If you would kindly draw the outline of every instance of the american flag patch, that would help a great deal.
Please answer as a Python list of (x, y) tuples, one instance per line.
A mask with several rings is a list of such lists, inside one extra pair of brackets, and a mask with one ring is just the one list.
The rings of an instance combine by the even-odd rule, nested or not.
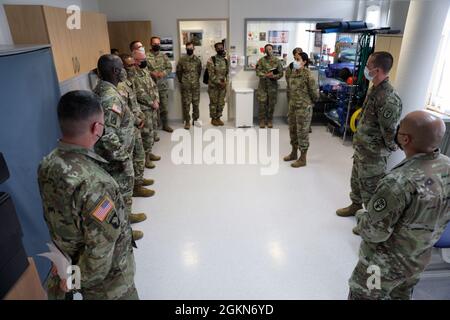
[(112, 111), (120, 115), (122, 114), (122, 108), (119, 106), (115, 104), (113, 104), (112, 109)]
[(113, 203), (109, 197), (105, 196), (99, 204), (91, 214), (98, 220), (101, 222), (103, 222), (114, 207)]

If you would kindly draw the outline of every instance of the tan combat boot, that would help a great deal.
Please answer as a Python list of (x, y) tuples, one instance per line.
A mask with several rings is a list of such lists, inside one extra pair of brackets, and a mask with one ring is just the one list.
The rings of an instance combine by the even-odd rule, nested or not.
[(190, 128), (191, 126), (189, 121), (185, 121), (184, 129), (186, 130), (190, 130)]
[(224, 126), (224, 123), (220, 118), (216, 120), (216, 121), (219, 127), (220, 126)]
[(355, 227), (352, 229), (352, 233), (355, 235), (359, 236), (360, 234), (357, 227)]
[(291, 153), (287, 156), (282, 159), (287, 162), (290, 161), (292, 161), (297, 160), (298, 154), (297, 150), (299, 149), (295, 147), (293, 147)]
[(146, 157), (145, 166), (146, 168), (150, 169), (154, 169), (156, 167), (150, 158), (148, 154)]
[(355, 216), (356, 212), (361, 209), (363, 208), (361, 204), (357, 204), (353, 203), (351, 205), (345, 208), (338, 209), (336, 212), (337, 215), (341, 217), (346, 217)]
[(215, 126), (219, 126), (218, 121), (217, 123), (217, 119), (212, 119), (211, 122), (212, 125)]
[(143, 238), (144, 234), (142, 231), (138, 231), (134, 230), (132, 232), (132, 237), (134, 241), (137, 241)]
[(162, 130), (168, 132), (168, 133), (172, 133), (173, 131), (173, 129), (169, 126), (167, 122), (166, 121), (163, 125)]
[(155, 142), (159, 142), (160, 141), (160, 137), (159, 136), (155, 136), (154, 140)]
[(130, 224), (134, 224), (142, 222), (148, 219), (145, 213), (141, 213), (135, 214), (131, 213), (129, 217)]
[(295, 168), (305, 167), (307, 163), (306, 160), (307, 154), (307, 150), (303, 150), (305, 151), (301, 151), (301, 155), (299, 159), (291, 165), (294, 169)]
[(155, 191), (153, 190), (147, 189), (142, 186), (138, 186), (134, 188), (133, 193), (133, 197), (140, 197), (147, 198), (152, 197), (155, 195)]
[(160, 161), (161, 159), (161, 157), (153, 154), (154, 153), (150, 153), (149, 155), (149, 159), (152, 161)]
[(268, 120), (267, 124), (268, 128), (272, 129), (273, 127), (273, 121), (272, 120)]
[(266, 124), (264, 120), (260, 120), (259, 122), (259, 126), (262, 130), (263, 129), (266, 127)]
[(154, 180), (152, 179), (145, 179), (144, 177), (143, 181), (142, 186), (150, 186), (154, 184)]

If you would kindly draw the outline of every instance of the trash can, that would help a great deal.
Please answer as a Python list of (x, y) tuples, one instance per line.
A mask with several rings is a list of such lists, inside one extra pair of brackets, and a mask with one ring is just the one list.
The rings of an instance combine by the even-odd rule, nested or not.
[(252, 127), (253, 125), (254, 91), (254, 89), (248, 88), (234, 88), (235, 96), (235, 106), (236, 110), (235, 119), (235, 126), (239, 128)]

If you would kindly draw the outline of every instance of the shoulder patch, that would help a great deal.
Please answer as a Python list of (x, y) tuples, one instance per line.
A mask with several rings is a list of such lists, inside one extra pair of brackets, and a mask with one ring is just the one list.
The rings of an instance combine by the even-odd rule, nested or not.
[(113, 104), (112, 107), (112, 111), (120, 115), (122, 114), (122, 110), (121, 106), (117, 105), (118, 104)]
[(114, 204), (111, 199), (107, 196), (105, 196), (91, 213), (91, 215), (99, 221), (101, 222), (105, 221), (105, 220), (108, 215), (114, 208)]
[(387, 206), (387, 201), (383, 198), (379, 198), (374, 202), (373, 207), (376, 212), (380, 212), (384, 210)]

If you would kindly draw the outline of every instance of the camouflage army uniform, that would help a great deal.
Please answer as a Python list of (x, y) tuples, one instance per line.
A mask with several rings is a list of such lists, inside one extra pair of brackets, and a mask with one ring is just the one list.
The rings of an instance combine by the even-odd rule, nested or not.
[[(256, 66), (256, 74), (260, 79), (258, 88), (256, 94), (259, 106), (259, 121), (272, 121), (276, 103), (277, 103), (278, 93), (278, 84), (277, 80), (281, 79), (283, 76), (283, 67), (281, 61), (277, 57), (273, 56), (270, 57), (266, 56), (259, 60)], [(265, 75), (270, 72), (275, 69), (276, 69), (273, 79), (266, 78)]]
[[(402, 162), (381, 180), (368, 206), (368, 212), (357, 215), (358, 224), (357, 229), (363, 239), (359, 254), (359, 261), (349, 281), (351, 299), (410, 299), (414, 285), (419, 281), (420, 275), (430, 261), (433, 246), (440, 238), (450, 219), (450, 159), (436, 151), (429, 154), (418, 154)], [(372, 274), (367, 271), (370, 266), (378, 266), (381, 272), (380, 283), (380, 289), (370, 287)]]
[(148, 70), (151, 72), (157, 71), (158, 72), (165, 72), (165, 78), (159, 79), (153, 79), (156, 83), (158, 88), (160, 107), (159, 112), (162, 124), (167, 126), (168, 118), (168, 99), (169, 99), (168, 95), (169, 87), (167, 77), (171, 74), (172, 70), (172, 66), (170, 61), (168, 57), (164, 53), (160, 52), (157, 53), (150, 51), (147, 56), (148, 66)]
[(135, 133), (134, 131), (135, 143), (133, 153), (133, 165), (135, 176), (134, 186), (137, 187), (142, 186), (144, 177), (145, 163), (145, 152), (142, 139), (141, 132), (139, 126), (143, 120), (145, 123), (145, 116), (140, 107), (137, 101), (136, 95), (132, 81), (128, 79), (125, 81), (118, 84), (118, 89), (121, 94), (128, 102), (128, 107), (132, 112), (134, 116), (135, 122)]
[(298, 148), (303, 152), (309, 149), (309, 129), (310, 129), (313, 112), (313, 105), (318, 99), (318, 88), (316, 82), (312, 76), (310, 70), (306, 68), (302, 68), (297, 70), (289, 70), (289, 75), (287, 79), (289, 90), (289, 112), (288, 116), (290, 137), (292, 147), (296, 149)]
[(148, 70), (144, 69), (136, 68), (136, 71), (134, 75), (129, 76), (132, 81), (135, 89), (137, 100), (145, 116), (145, 125), (141, 132), (142, 135), (144, 150), (147, 157), (152, 151), (155, 135), (155, 120), (157, 112), (152, 106), (155, 100), (159, 102), (159, 98), (158, 89), (155, 83), (152, 79)]
[[(228, 66), (228, 60), (224, 57), (220, 55), (216, 55), (213, 60), (212, 56), (208, 61), (207, 64), (208, 75), (209, 74), (208, 92), (210, 100), (210, 115), (211, 119), (219, 119), (222, 117), (225, 104), (225, 100), (227, 92), (228, 80), (229, 73)], [(223, 80), (225, 83), (225, 89), (220, 85)]]
[[(124, 202), (118, 185), (112, 177), (98, 165), (101, 163), (106, 164), (106, 160), (97, 155), (93, 150), (60, 142), (57, 148), (44, 158), (38, 169), (38, 177), (41, 196), (43, 201), (44, 215), (51, 237), (56, 246), (80, 268), (81, 274), (81, 292), (84, 300), (115, 299), (139, 299), (134, 284), (135, 264), (132, 246), (132, 237), (130, 224), (126, 218)], [(65, 295), (59, 288), (59, 277), (52, 275), (49, 284), (49, 299), (64, 299)]]
[(202, 68), (202, 64), (200, 59), (197, 56), (193, 55), (191, 56), (185, 56), (181, 58), (177, 66), (177, 77), (181, 85), (181, 90), (183, 113), (183, 117), (185, 122), (190, 122), (190, 108), (191, 102), (193, 107), (193, 120), (195, 121), (199, 119), (200, 87), (200, 79)]
[(112, 175), (119, 185), (125, 202), (127, 218), (131, 211), (133, 190), (134, 186), (133, 151), (135, 142), (134, 129), (135, 120), (126, 100), (120, 93), (117, 87), (108, 82), (100, 80), (94, 91), (101, 99), (101, 103), (105, 116), (105, 131), (104, 135), (95, 146), (95, 151), (109, 162), (106, 164), (102, 164), (103, 168)]
[(354, 204), (363, 204), (367, 207), (369, 200), (374, 193), (378, 182), (385, 175), (387, 159), (391, 152), (397, 150), (397, 146), (394, 140), (398, 123), (402, 112), (402, 103), (400, 98), (387, 79), (375, 87), (372, 87), (366, 98), (358, 127), (353, 139), (354, 154), (351, 181), (351, 190), (350, 198)]

